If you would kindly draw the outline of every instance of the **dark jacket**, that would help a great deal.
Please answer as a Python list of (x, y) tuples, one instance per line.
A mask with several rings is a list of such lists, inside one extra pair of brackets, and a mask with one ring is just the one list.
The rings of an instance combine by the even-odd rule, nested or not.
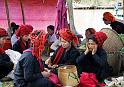
[(115, 30), (118, 34), (122, 34), (120, 33), (124, 34), (124, 24), (120, 22), (116, 21), (114, 23), (113, 21), (110, 25), (114, 31)]
[[(68, 51), (64, 51), (64, 52), (61, 57), (59, 63), (58, 61), (58, 66), (60, 64), (61, 65), (62, 64), (66, 64), (64, 65), (69, 64), (76, 65), (76, 59), (79, 55), (80, 57), (80, 52), (77, 50), (79, 49), (77, 49), (73, 46), (71, 46), (71, 47)], [(61, 47), (59, 47), (56, 52), (55, 52), (51, 58), (51, 61), (52, 63), (57, 53), (60, 48)]]
[(9, 75), (7, 74), (13, 70), (13, 68), (14, 64), (10, 61), (10, 58), (7, 54), (3, 53), (4, 54), (0, 54), (0, 79), (1, 79), (6, 76)]
[[(18, 40), (17, 43), (16, 41), (12, 48), (14, 51), (17, 51), (21, 53), (22, 54), (24, 50), (28, 49), (30, 46), (29, 45), (29, 41), (28, 43), (27, 41), (25, 46), (23, 42), (20, 41), (22, 40)], [(22, 49), (22, 47), (23, 47), (23, 48)]]
[(41, 75), (40, 65), (36, 58), (32, 55), (32, 52), (24, 52), (19, 60), (19, 62), (17, 64), (16, 68), (14, 72), (14, 83), (15, 87), (46, 87), (44, 86), (49, 87), (55, 87), (50, 85), (53, 83), (50, 83), (50, 81), (48, 79), (44, 78), (42, 74)]
[(107, 76), (108, 78), (109, 72), (109, 66), (107, 62), (107, 55), (104, 49), (100, 48), (98, 48), (96, 54), (92, 55), (92, 54), (90, 51), (86, 56), (84, 53), (79, 57), (78, 57), (76, 61), (78, 65), (79, 74), (81, 74), (83, 72), (95, 73), (97, 77), (98, 80), (100, 81), (106, 78)]

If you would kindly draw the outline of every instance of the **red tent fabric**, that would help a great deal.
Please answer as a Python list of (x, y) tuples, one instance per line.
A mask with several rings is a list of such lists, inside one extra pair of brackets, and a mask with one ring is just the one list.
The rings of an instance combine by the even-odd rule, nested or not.
[[(28, 24), (32, 25), (34, 28), (35, 29), (46, 29), (47, 26), (51, 24), (55, 25), (56, 10), (57, 0), (22, 0), (24, 12), (25, 19), (25, 23)], [(21, 10), (20, 1), (21, 0), (8, 0), (9, 14), (11, 23), (12, 22), (14, 22), (20, 25), (21, 24), (23, 23), (23, 19)], [(0, 19), (0, 27), (5, 28), (6, 28), (7, 30), (8, 26), (6, 11), (5, 4), (5, 0), (0, 0), (0, 12), (1, 10)]]

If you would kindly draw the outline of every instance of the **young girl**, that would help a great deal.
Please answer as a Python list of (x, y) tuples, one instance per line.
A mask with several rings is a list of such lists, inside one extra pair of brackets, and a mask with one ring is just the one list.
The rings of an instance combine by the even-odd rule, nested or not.
[(20, 38), (19, 39), (13, 46), (13, 50), (20, 52), (22, 54), (24, 50), (28, 49), (30, 47), (29, 36), (30, 32), (34, 29), (30, 26), (28, 25), (21, 25), (17, 31), (16, 32), (16, 36)]
[(49, 67), (54, 68), (58, 66), (59, 65), (68, 65), (69, 64), (76, 65), (76, 59), (80, 54), (78, 50), (77, 51), (76, 47), (78, 43), (78, 39), (76, 35), (68, 29), (62, 29), (61, 31), (60, 29), (59, 35), (60, 33), (60, 37), (61, 45), (56, 51), (53, 55), (53, 56), (50, 57), (52, 58), (47, 59), (45, 62)]
[(106, 52), (102, 47), (104, 42), (107, 38), (106, 34), (102, 32), (96, 32), (96, 33), (88, 38), (88, 42), (86, 44), (86, 49), (84, 53), (79, 57), (78, 57), (76, 61), (78, 65), (80, 75), (82, 72), (93, 73), (95, 73), (98, 80), (101, 81), (107, 77), (109, 73), (108, 69), (109, 65), (108, 67), (107, 56)]

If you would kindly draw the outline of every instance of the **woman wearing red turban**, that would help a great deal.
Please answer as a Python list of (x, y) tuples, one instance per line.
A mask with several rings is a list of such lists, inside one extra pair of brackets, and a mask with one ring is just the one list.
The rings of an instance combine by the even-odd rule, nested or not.
[(95, 34), (90, 36), (89, 38), (88, 36), (88, 40), (86, 44), (86, 49), (84, 53), (79, 57), (78, 57), (76, 61), (78, 65), (79, 70), (79, 74), (81, 74), (83, 72), (91, 73), (95, 73), (98, 80), (99, 81), (103, 81), (107, 76), (108, 78), (109, 72), (109, 68), (108, 70), (109, 65), (108, 67), (107, 56), (106, 52), (102, 47), (104, 42), (107, 38), (106, 34), (102, 32), (96, 32)]
[(78, 43), (78, 39), (76, 35), (74, 33), (67, 29), (63, 29), (59, 31), (60, 37), (61, 45), (56, 51), (53, 55), (54, 56), (50, 56), (52, 57), (48, 59), (47, 58), (46, 63), (49, 67), (54, 68), (58, 66), (58, 65), (62, 65), (65, 64), (63, 65), (70, 64), (76, 65), (76, 59), (80, 54), (78, 50), (77, 51), (76, 47)]
[(17, 31), (16, 30), (16, 35), (19, 39), (13, 46), (13, 50), (17, 51), (21, 53), (24, 53), (22, 52), (30, 47), (29, 37), (30, 31), (31, 33), (33, 29), (34, 28), (29, 25), (21, 25)]
[(122, 34), (120, 33), (124, 34), (124, 24), (116, 20), (114, 16), (109, 12), (105, 12), (103, 15), (103, 20), (106, 25), (110, 24), (110, 25), (114, 31), (115, 30), (118, 34)]
[(13, 70), (13, 68), (14, 64), (10, 61), (10, 57), (6, 54), (3, 48), (5, 46), (3, 46), (6, 41), (6, 38), (8, 35), (5, 29), (0, 28), (0, 79), (1, 79), (6, 76), (9, 75), (7, 74)]
[[(45, 32), (40, 31), (40, 34), (39, 31), (35, 31), (33, 32), (32, 32), (30, 36), (31, 36), (31, 38), (32, 48), (30, 48), (24, 51), (18, 63), (17, 64), (16, 68), (14, 74), (15, 72), (14, 77), (15, 77), (14, 82), (15, 87), (59, 87), (62, 85), (58, 84), (58, 78), (55, 74), (51, 73), (48, 69), (44, 68), (43, 60), (42, 57), (42, 53), (44, 49), (44, 45), (46, 41), (46, 36)], [(37, 34), (38, 34), (39, 34), (38, 36)]]

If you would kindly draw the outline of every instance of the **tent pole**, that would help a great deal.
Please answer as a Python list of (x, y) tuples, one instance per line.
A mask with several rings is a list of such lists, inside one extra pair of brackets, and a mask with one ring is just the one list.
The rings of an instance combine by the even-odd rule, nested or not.
[(71, 31), (74, 31), (72, 32), (77, 33), (75, 28), (74, 23), (73, 11), (72, 0), (66, 0), (68, 8), (68, 12), (69, 18), (70, 27)]
[(123, 23), (124, 21), (124, 0), (123, 1)]
[(25, 19), (23, 6), (22, 0), (20, 0), (21, 11), (22, 13), (23, 24), (25, 24)]
[(7, 30), (10, 37), (11, 37), (11, 32), (12, 32), (10, 24), (10, 20), (9, 11), (8, 4), (8, 0), (4, 0), (5, 2), (5, 6), (6, 12), (8, 23), (9, 30)]

